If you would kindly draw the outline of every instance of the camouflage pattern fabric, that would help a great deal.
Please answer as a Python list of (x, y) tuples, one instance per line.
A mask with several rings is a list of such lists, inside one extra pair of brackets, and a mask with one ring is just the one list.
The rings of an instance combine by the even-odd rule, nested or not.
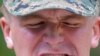
[(71, 12), (84, 16), (91, 16), (95, 14), (96, 6), (96, 0), (3, 0), (3, 2), (5, 6), (9, 12), (10, 13), (13, 15), (19, 16), (23, 16), (37, 11), (45, 9), (64, 9)]

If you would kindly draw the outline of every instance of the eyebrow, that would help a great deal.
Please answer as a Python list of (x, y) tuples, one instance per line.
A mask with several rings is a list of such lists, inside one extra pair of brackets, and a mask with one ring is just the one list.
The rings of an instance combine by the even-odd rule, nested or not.
[(29, 14), (24, 16), (19, 16), (20, 20), (24, 20), (23, 21), (25, 20), (34, 19), (44, 19), (46, 18), (37, 13), (31, 13), (33, 14)]
[(71, 15), (65, 16), (67, 15), (60, 17), (64, 20), (73, 19), (78, 19), (76, 20), (80, 19), (84, 19), (83, 18), (85, 19), (86, 18), (80, 15), (73, 14)]

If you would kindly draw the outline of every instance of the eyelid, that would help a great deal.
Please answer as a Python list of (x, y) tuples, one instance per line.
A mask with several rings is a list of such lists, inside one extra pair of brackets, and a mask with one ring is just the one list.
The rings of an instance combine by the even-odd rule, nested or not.
[(79, 27), (83, 25), (84, 21), (80, 20), (70, 19), (72, 20), (68, 19), (70, 20), (66, 20), (62, 22), (65, 26), (70, 27)]
[(36, 19), (32, 19), (21, 21), (22, 26), (23, 25), (32, 24), (37, 24), (41, 22), (44, 22), (44, 20), (35, 18)]
[(63, 22), (65, 26), (72, 27), (79, 27), (83, 24), (77, 23), (73, 23), (73, 24), (65, 22)]
[(32, 24), (31, 23), (29, 24), (24, 25), (28, 28), (40, 28), (45, 26), (45, 22), (38, 22), (40, 23)]

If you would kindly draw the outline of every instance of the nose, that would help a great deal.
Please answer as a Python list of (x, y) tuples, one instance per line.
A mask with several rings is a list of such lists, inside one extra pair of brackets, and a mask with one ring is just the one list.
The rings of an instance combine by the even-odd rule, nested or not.
[(44, 42), (49, 44), (50, 46), (55, 47), (56, 47), (64, 41), (64, 37), (62, 36), (62, 32), (59, 30), (55, 31), (51, 31), (47, 32), (46, 33), (43, 38), (43, 40)]

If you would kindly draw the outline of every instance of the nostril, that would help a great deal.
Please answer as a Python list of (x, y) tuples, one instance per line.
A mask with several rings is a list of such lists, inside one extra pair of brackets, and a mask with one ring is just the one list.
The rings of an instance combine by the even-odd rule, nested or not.
[(70, 56), (67, 54), (63, 55), (66, 56)]

